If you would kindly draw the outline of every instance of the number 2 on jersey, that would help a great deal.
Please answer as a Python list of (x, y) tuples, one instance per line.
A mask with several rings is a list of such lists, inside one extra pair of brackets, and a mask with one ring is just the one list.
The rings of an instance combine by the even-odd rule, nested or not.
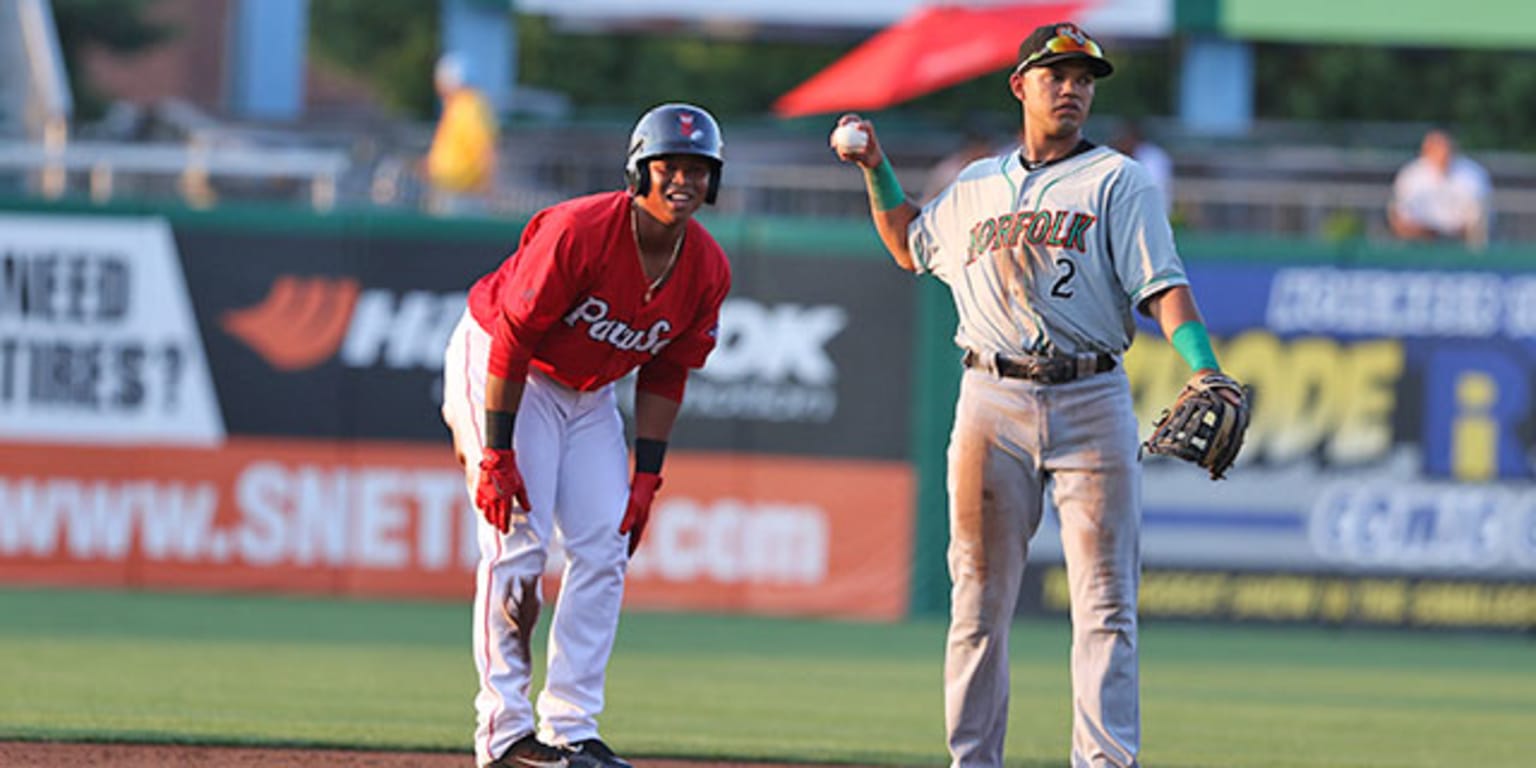
[(1074, 294), (1068, 286), (1074, 277), (1076, 268), (1074, 263), (1070, 258), (1058, 257), (1055, 263), (1065, 271), (1056, 281), (1051, 288), (1051, 295), (1060, 298), (1071, 298)]

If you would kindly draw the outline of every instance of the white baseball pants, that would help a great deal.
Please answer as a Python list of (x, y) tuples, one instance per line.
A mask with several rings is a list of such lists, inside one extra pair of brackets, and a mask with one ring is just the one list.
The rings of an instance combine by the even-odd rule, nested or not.
[(1074, 768), (1136, 765), (1140, 741), (1137, 599), (1139, 577), (1140, 467), (1136, 454), (1136, 428), (1128, 381), (1121, 368), (1068, 383), (1047, 385), (967, 369), (963, 378), (949, 450), (951, 617), (945, 660), (946, 727), (953, 768), (999, 768), (1003, 763), (1010, 681), (1008, 642), (1031, 537), (1040, 523), (1045, 495), (1049, 493), (1059, 515), (1071, 599), (1073, 718), (1071, 763)]
[[(550, 631), (545, 685), (537, 699), (538, 734), (544, 742), (561, 745), (599, 736), (596, 719), (604, 705), (605, 674), (619, 620), (627, 559), (627, 539), (618, 533), (628, 494), (628, 451), (612, 385), (593, 392), (574, 391), (537, 372), (530, 372), (516, 418), (514, 446), (533, 512), (514, 517), (509, 533), (503, 535), (476, 513), (479, 548), (472, 630), (474, 659), (479, 676), (475, 746), (477, 764), (485, 766), (537, 725), (529, 696), (531, 681), (531, 635), (539, 614), (540, 586), (552, 533), (559, 532), (566, 554), (566, 564)], [(466, 311), (455, 330), (445, 355), (443, 416), (453, 432), (456, 450), (465, 460), (467, 488), (473, 505), (483, 441), (483, 411), (490, 337)]]

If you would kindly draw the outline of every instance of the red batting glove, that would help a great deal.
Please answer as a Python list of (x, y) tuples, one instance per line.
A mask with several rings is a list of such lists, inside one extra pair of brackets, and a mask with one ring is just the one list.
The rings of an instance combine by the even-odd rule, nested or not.
[(629, 534), (628, 556), (633, 556), (638, 547), (649, 519), (652, 504), (656, 493), (663, 483), (660, 474), (645, 472), (637, 472), (633, 476), (631, 490), (625, 515), (619, 529), (620, 534)]
[(476, 504), (486, 521), (505, 534), (510, 529), (511, 507), (514, 502), (525, 512), (531, 511), (527, 497), (525, 483), (517, 468), (515, 451), (511, 449), (496, 449), (487, 447), (483, 449), (483, 456), (480, 462), (480, 477), (475, 496)]

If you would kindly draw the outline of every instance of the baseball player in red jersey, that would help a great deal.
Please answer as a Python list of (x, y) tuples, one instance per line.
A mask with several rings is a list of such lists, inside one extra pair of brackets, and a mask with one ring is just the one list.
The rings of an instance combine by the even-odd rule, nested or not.
[[(473, 627), (474, 656), (479, 676), (475, 745), (477, 765), (558, 768), (562, 766), (629, 767), (599, 738), (597, 718), (603, 707), (605, 673), (619, 619), (626, 564), (640, 542), (658, 489), (667, 442), (680, 406), (689, 369), (701, 367), (715, 344), (717, 318), (732, 277), (724, 251), (692, 215), (718, 195), (723, 163), (720, 129), (708, 111), (686, 104), (665, 104), (644, 114), (633, 129), (626, 167), (627, 190), (577, 198), (541, 211), (530, 220), (514, 253), (471, 288), (467, 308), (446, 351), (443, 413), (467, 476), (469, 493), (481, 515)], [(549, 640), (546, 681), (535, 706), (529, 699), (532, 637), (540, 609), (540, 580), (553, 534), (560, 534), (567, 558)], [(632, 476), (613, 382), (638, 367), (634, 406), (635, 460)]]

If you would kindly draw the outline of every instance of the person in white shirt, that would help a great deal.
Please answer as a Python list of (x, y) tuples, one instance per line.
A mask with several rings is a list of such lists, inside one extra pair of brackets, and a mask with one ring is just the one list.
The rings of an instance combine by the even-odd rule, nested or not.
[(1169, 154), (1162, 148), (1146, 138), (1139, 123), (1127, 120), (1121, 127), (1120, 131), (1111, 143), (1112, 147), (1141, 164), (1148, 172), (1155, 186), (1163, 199), (1166, 212), (1172, 212), (1173, 204), (1172, 194), (1173, 174), (1173, 162)]
[(1489, 232), (1491, 185), (1488, 173), (1481, 165), (1459, 153), (1455, 141), (1447, 131), (1435, 129), (1428, 132), (1422, 142), (1419, 156), (1402, 167), (1395, 177), (1388, 216), (1393, 235), (1403, 240), (1459, 240), (1474, 248), (1482, 247), (1486, 243)]

